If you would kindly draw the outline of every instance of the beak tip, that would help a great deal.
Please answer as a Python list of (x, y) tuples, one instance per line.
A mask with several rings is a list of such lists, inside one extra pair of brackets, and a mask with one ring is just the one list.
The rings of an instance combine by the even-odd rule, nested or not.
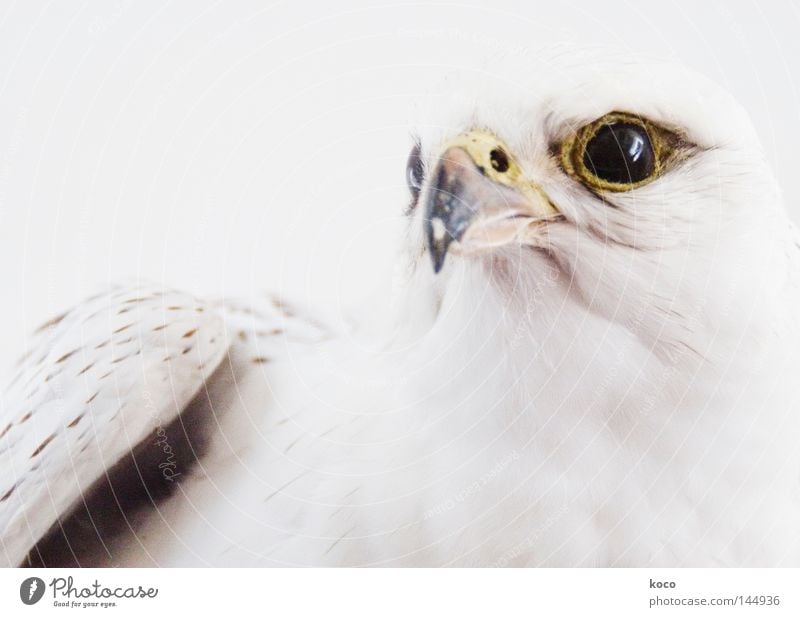
[(428, 245), (432, 263), (434, 274), (438, 274), (442, 270), (446, 257), (450, 243), (448, 237), (441, 240), (430, 240)]
[(454, 238), (450, 234), (445, 228), (440, 218), (429, 219), (426, 226), (427, 236), (427, 245), (431, 258), (434, 274), (438, 274), (442, 270), (448, 251), (450, 245)]
[(432, 258), (433, 270), (435, 275), (439, 274), (439, 273), (443, 267), (445, 258), (444, 254), (432, 254)]

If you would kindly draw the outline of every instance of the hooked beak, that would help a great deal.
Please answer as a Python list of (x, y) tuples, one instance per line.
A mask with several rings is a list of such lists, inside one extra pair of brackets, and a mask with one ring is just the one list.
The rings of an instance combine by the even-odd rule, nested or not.
[(436, 274), (441, 270), (451, 244), (456, 241), (463, 252), (475, 252), (519, 241), (523, 232), (531, 227), (558, 216), (558, 212), (540, 188), (525, 178), (506, 146), (495, 136), (485, 132), (471, 131), (462, 134), (444, 145), (431, 175), (432, 180), (425, 197), (425, 228), (427, 244)]

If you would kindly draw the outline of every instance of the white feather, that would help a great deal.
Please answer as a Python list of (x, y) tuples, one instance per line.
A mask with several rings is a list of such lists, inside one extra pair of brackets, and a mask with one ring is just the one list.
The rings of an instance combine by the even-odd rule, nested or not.
[(4, 393), (0, 424), (0, 464), (4, 470), (0, 494), (0, 536), (6, 564), (18, 565), (37, 540), (73, 506), (102, 474), (159, 426), (166, 425), (180, 413), (220, 362), (227, 347), (220, 317), (207, 310), (207, 306), (185, 294), (142, 288), (123, 288), (104, 293), (75, 308), (39, 331), (10, 386)]

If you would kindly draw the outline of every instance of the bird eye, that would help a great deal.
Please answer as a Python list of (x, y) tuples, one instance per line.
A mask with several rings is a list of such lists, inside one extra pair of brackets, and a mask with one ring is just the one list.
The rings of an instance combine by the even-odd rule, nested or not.
[(583, 166), (601, 180), (614, 184), (635, 184), (650, 177), (655, 170), (655, 154), (646, 128), (626, 121), (602, 125), (586, 144), (583, 154)]
[(412, 150), (407, 161), (406, 174), (407, 184), (412, 197), (412, 201), (411, 208), (415, 206), (420, 194), (424, 180), (424, 166), (421, 154), (420, 144), (416, 144)]
[(672, 142), (678, 139), (675, 135), (639, 117), (619, 112), (613, 112), (583, 127), (562, 145), (562, 163), (568, 172), (575, 175), (590, 188), (611, 191), (627, 191), (645, 184), (654, 179), (661, 173), (665, 160), (669, 156)]

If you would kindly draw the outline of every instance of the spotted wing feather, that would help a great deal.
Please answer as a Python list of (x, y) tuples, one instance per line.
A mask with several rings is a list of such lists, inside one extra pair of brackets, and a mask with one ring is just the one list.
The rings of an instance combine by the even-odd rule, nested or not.
[(116, 289), (93, 298), (46, 324), (36, 333), (9, 386), (2, 393), (0, 417), (0, 563), (18, 566), (35, 543), (78, 502), (95, 481), (147, 436), (176, 417), (194, 397), (226, 354), (227, 345), (222, 320), (217, 311), (187, 294), (140, 287)]

